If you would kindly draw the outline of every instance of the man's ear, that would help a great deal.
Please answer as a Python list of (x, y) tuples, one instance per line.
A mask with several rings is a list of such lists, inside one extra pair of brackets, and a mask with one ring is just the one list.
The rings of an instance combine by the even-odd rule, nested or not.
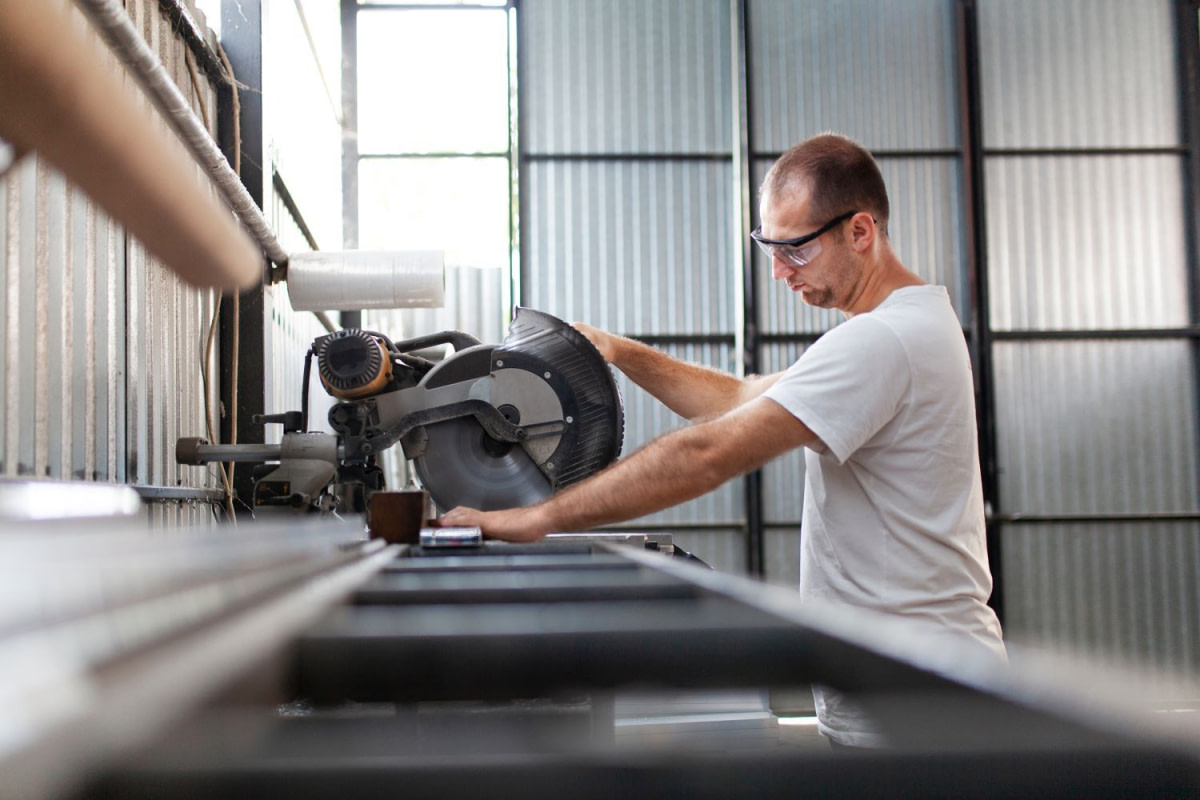
[(849, 222), (850, 238), (853, 249), (860, 253), (866, 252), (872, 245), (878, 234), (878, 229), (874, 219), (870, 213), (864, 211), (854, 215)]

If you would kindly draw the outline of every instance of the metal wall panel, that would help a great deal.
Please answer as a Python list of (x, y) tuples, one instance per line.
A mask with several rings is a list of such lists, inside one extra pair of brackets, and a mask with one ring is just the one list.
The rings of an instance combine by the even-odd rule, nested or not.
[(845, 133), (871, 149), (945, 149), (959, 146), (955, 107), (957, 94), (954, 4), (949, 0), (749, 0), (750, 49), (753, 147), (757, 152), (781, 152), (806, 137), (829, 130)]
[(371, 310), (364, 312), (364, 323), (367, 327), (382, 332), (394, 340), (409, 338), (442, 331), (457, 330), (470, 334), (485, 343), (498, 343), (503, 339), (511, 313), (504, 301), (506, 274), (504, 270), (448, 266), (445, 273), (446, 281), (443, 306), (439, 308), (417, 309)]
[(1006, 622), (1006, 634), (1011, 640), (1070, 645), (1100, 657), (1114, 657), (1194, 673), (1200, 669), (1200, 524), (1181, 523), (1007, 526), (1003, 531)]
[[(0, 399), (4, 419), (0, 431), (0, 474), (199, 488), (215, 487), (215, 480), (204, 471), (176, 467), (173, 454), (175, 436), (204, 434), (204, 398), (199, 369), (204, 334), (214, 304), (211, 295), (185, 286), (46, 163), (32, 154), (0, 180), (0, 241), (4, 241), (4, 295), (0, 307), (0, 334), (6, 362)], [(183, 54), (183, 46), (161, 14), (156, 0), (128, 2), (128, 12), (184, 92), (201, 108)], [(148, 518), (153, 524), (182, 524), (210, 519), (207, 508), (179, 503), (149, 507)], [(198, 86), (211, 115), (216, 94), (204, 79)]]
[(798, 526), (786, 528), (769, 528), (764, 533), (764, 580), (772, 584), (794, 589), (799, 587), (799, 568), (801, 549), (801, 531)]
[[(716, 490), (691, 501), (639, 519), (633, 523), (684, 525), (690, 524), (739, 526), (744, 515), (743, 486), (741, 479), (732, 479)], [(625, 410), (625, 436), (622, 457), (628, 456), (661, 434), (687, 426), (687, 422), (672, 412), (620, 373), (616, 372)], [(733, 370), (733, 349), (727, 346), (713, 345), (679, 345), (659, 347), (676, 358), (726, 371)]]
[[(891, 213), (889, 233), (893, 247), (902, 262), (926, 281), (946, 286), (959, 317), (968, 323), (969, 307), (964, 234), (961, 162), (956, 158), (882, 158), (877, 161), (887, 186)], [(771, 266), (766, 257), (755, 247), (753, 256), (759, 273), (758, 296), (763, 331), (769, 333), (809, 333), (827, 330), (843, 320), (842, 312), (809, 306), (771, 277)], [(758, 186), (773, 162), (760, 160), (756, 163), (755, 180)], [(758, 216), (756, 203), (754, 217), (757, 226)]]
[(617, 332), (640, 334), (732, 332), (735, 326), (734, 246), (730, 238), (732, 213), (731, 168), (725, 163), (631, 162), (527, 163), (522, 234), (527, 276), (523, 289), (527, 304), (569, 320), (582, 320)]
[(1063, 329), (1180, 327), (1188, 325), (1182, 158), (1172, 155), (1013, 157), (987, 159), (986, 178), (991, 318), (994, 329)]
[(1173, 20), (1174, 3), (1169, 0), (980, 0), (979, 5), (980, 66), (985, 147), (1102, 147), (1171, 146), (1179, 143), (1178, 88)]
[(522, 151), (540, 154), (730, 152), (732, 131), (730, 6), (727, 0), (615, 0), (601, 3), (584, 0), (524, 0), (520, 5)]
[[(793, 524), (798, 529), (802, 514), (805, 479), (805, 465), (804, 452), (802, 448), (783, 455), (763, 467), (763, 517), (765, 522), (777, 524)], [(785, 370), (798, 360), (805, 350), (805, 345), (798, 343), (770, 344), (764, 347), (761, 361), (763, 374), (771, 374)], [(772, 570), (772, 563), (769, 555), (766, 561), (769, 575)]]
[(1078, 341), (1024, 343), (1000, 342), (995, 345), (996, 419), (1001, 497), (1004, 512), (1052, 513), (1122, 513), (1199, 510), (1196, 456), (1196, 377), (1192, 368), (1189, 344), (1184, 341)]

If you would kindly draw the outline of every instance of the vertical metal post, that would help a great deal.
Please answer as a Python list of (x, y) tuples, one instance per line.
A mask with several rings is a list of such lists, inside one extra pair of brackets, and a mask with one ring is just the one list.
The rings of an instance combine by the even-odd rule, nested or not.
[[(1187, 149), (1183, 159), (1183, 203), (1186, 258), (1188, 279), (1189, 321), (1191, 326), (1200, 325), (1200, 0), (1176, 0), (1176, 29), (1178, 56), (1176, 62), (1179, 66), (1180, 142)], [(1193, 393), (1193, 409), (1197, 439), (1194, 443), (1196, 458), (1200, 463), (1200, 340), (1194, 336), (1190, 341)]]
[[(359, 156), (357, 129), (358, 122), (357, 107), (357, 24), (358, 0), (341, 0), (342, 85), (342, 186), (343, 208), (343, 247), (348, 250), (359, 248), (359, 213), (358, 180)], [(362, 311), (341, 311), (340, 322), (343, 328), (361, 328)]]
[[(222, 0), (222, 43), (241, 88), (238, 95), (240, 108), (238, 129), (234, 130), (232, 86), (220, 89), (219, 112), (220, 145), (232, 164), (235, 149), (240, 147), (240, 178), (253, 200), (262, 208), (264, 195), (264, 155), (262, 79), (263, 0)], [(266, 369), (265, 358), (266, 312), (263, 286), (240, 293), (239, 302), (237, 400), (237, 442), (261, 441), (262, 427), (252, 423), (252, 415), (264, 413)], [(232, 298), (222, 297), (220, 320), (221, 341), (220, 364), (222, 401), (226, 409), (233, 409), (233, 333)], [(250, 469), (239, 469), (235, 477), (235, 493), (249, 506), (252, 495)], [(223, 441), (231, 441), (231, 416), (222, 416), (221, 433)]]
[[(739, 324), (735, 336), (741, 375), (750, 375), (759, 372), (759, 337), (758, 288), (749, 234), (751, 227), (752, 172), (748, 35), (747, 0), (731, 0), (733, 141), (735, 145), (732, 162), (735, 199), (734, 239), (737, 243), (734, 270), (740, 277), (741, 299)], [(744, 477), (746, 569), (750, 575), (763, 576), (765, 571), (762, 484), (762, 471), (757, 470)]]
[(1000, 511), (996, 449), (994, 381), (993, 376), (993, 338), (990, 322), (985, 205), (983, 129), (981, 97), (978, 8), (975, 0), (958, 0), (957, 7), (960, 125), (962, 132), (962, 151), (965, 205), (964, 210), (971, 306), (970, 342), (975, 386), (979, 443), (984, 499), (991, 510), (987, 523), (987, 550), (994, 583), (993, 592), (989, 602), (1003, 621), (1003, 596), (1002, 530), (1000, 524), (993, 521)]

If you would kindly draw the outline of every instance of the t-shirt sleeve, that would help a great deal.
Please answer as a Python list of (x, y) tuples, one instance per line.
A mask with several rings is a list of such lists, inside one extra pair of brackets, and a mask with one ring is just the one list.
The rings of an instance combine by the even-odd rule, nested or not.
[(849, 320), (825, 334), (802, 355), (765, 394), (795, 416), (826, 444), (839, 463), (843, 463), (896, 416), (909, 389), (910, 369), (907, 354), (896, 333), (885, 323), (865, 317)]

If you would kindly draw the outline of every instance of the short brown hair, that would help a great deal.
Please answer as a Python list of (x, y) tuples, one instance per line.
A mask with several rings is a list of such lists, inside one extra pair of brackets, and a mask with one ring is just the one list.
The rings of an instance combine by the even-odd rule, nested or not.
[(854, 210), (869, 211), (886, 236), (890, 210), (886, 187), (878, 166), (869, 151), (847, 137), (836, 133), (824, 133), (812, 137), (792, 147), (777, 160), (765, 177), (760, 192), (778, 197), (785, 196), (806, 187), (810, 188), (812, 221), (820, 222)]

